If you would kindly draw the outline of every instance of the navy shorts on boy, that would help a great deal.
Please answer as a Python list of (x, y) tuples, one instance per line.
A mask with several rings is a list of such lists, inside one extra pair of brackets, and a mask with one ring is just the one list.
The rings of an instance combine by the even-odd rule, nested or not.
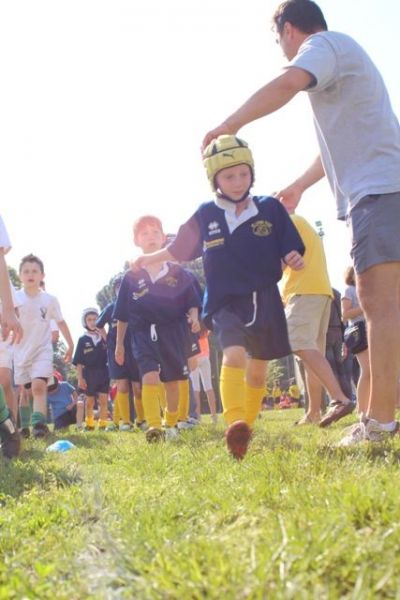
[(96, 327), (103, 328), (108, 324), (107, 339), (107, 353), (109, 376), (112, 380), (125, 379), (136, 382), (140, 380), (138, 368), (136, 362), (133, 357), (132, 350), (131, 338), (129, 330), (127, 330), (124, 341), (125, 359), (122, 366), (115, 361), (116, 335), (117, 325), (117, 319), (113, 318), (113, 314), (115, 306), (115, 301), (110, 303), (103, 309), (96, 322)]
[(185, 318), (176, 320), (169, 324), (151, 325), (144, 329), (133, 334), (133, 351), (139, 370), (142, 378), (146, 373), (159, 370), (160, 380), (164, 382), (183, 380), (188, 378), (187, 355), (187, 323)]
[[(250, 346), (248, 337), (257, 336), (256, 327), (249, 327), (248, 313), (256, 292), (257, 309), (256, 314), (257, 323), (269, 330), (272, 316), (277, 320), (276, 326), (270, 330), (275, 339), (271, 341), (269, 347), (257, 350), (263, 354), (278, 353), (273, 358), (278, 358), (288, 346), (286, 323), (282, 320), (283, 306), (277, 295), (277, 282), (281, 279), (282, 273), (281, 261), (288, 253), (295, 250), (304, 255), (304, 245), (285, 208), (274, 197), (252, 197), (247, 209), (242, 215), (236, 226), (229, 226), (226, 216), (231, 208), (229, 203), (218, 200), (202, 204), (188, 221), (181, 226), (175, 239), (167, 248), (176, 260), (192, 260), (202, 255), (207, 286), (203, 300), (203, 317), (208, 327), (212, 327), (215, 315), (220, 340), (224, 344), (233, 336), (232, 329), (238, 332), (239, 321), (247, 328), (240, 334), (246, 338), (246, 345), (252, 353), (256, 351)], [(224, 308), (228, 308), (228, 316), (224, 310), (218, 318), (219, 311)], [(255, 339), (254, 345), (257, 349), (260, 343)], [(227, 329), (227, 334), (223, 336), (221, 331)]]
[(89, 396), (93, 396), (99, 393), (108, 393), (109, 389), (109, 377), (107, 363), (107, 349), (106, 344), (102, 338), (97, 334), (86, 333), (79, 338), (77, 346), (72, 362), (75, 366), (79, 364), (83, 366), (83, 376), (87, 384), (87, 389), (83, 391)]
[(122, 281), (114, 311), (114, 318), (127, 323), (132, 339), (133, 354), (138, 366), (141, 377), (147, 372), (161, 369), (160, 376), (163, 381), (174, 381), (187, 377), (187, 357), (186, 353), (188, 329), (186, 315), (190, 308), (200, 307), (200, 298), (193, 284), (193, 276), (177, 264), (171, 263), (164, 263), (157, 277), (152, 279), (147, 270), (143, 268), (137, 272), (128, 271)]

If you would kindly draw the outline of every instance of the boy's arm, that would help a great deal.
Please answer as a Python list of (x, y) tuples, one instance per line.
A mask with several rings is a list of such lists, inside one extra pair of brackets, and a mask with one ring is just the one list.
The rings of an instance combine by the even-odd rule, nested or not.
[(18, 343), (21, 341), (23, 333), (22, 328), (16, 316), (12, 298), (10, 284), (7, 268), (2, 248), (0, 250), (0, 296), (2, 303), (2, 313), (1, 317), (2, 333), (3, 339), (7, 338), (11, 331), (13, 334), (13, 343)]
[(83, 365), (78, 363), (76, 366), (78, 378), (78, 387), (83, 390), (85, 390), (87, 389), (87, 385), (86, 381), (83, 376)]
[(125, 359), (125, 354), (124, 341), (128, 325), (128, 323), (123, 321), (117, 320), (117, 334), (116, 339), (115, 360), (121, 367), (124, 363)]
[(67, 350), (64, 357), (64, 362), (70, 362), (72, 358), (74, 347), (74, 345), (70, 331), (66, 322), (64, 320), (56, 322), (67, 344)]
[(72, 410), (74, 406), (75, 405), (76, 405), (78, 397), (77, 393), (75, 390), (71, 392), (71, 403), (67, 405), (67, 410)]
[(192, 333), (198, 333), (200, 330), (199, 316), (199, 312), (198, 307), (191, 307), (187, 313), (188, 317), (188, 321), (191, 326), (191, 329)]

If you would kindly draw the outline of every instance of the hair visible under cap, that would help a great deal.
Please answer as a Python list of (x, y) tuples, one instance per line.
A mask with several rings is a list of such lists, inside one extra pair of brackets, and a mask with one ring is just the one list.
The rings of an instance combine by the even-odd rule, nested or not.
[(25, 263), (31, 262), (32, 263), (36, 263), (39, 267), (41, 271), (42, 274), (44, 274), (44, 266), (43, 261), (36, 256), (31, 253), (31, 254), (24, 256), (21, 260), (19, 267), (19, 271), (20, 273)]
[(133, 232), (135, 244), (137, 240), (137, 236), (142, 229), (147, 226), (154, 226), (160, 229), (161, 233), (164, 235), (162, 224), (159, 218), (152, 215), (144, 215), (135, 221), (133, 225)]
[(285, 23), (288, 22), (295, 27), (304, 33), (311, 34), (317, 31), (328, 29), (323, 13), (317, 4), (311, 0), (287, 0), (280, 4), (273, 16), (273, 22), (278, 33), (281, 34)]

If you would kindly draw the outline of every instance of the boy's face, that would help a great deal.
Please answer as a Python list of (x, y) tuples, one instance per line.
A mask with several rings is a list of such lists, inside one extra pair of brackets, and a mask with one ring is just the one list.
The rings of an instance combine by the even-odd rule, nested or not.
[(95, 331), (96, 329), (96, 322), (98, 317), (96, 314), (92, 313), (86, 316), (85, 321), (86, 324), (88, 329), (91, 331)]
[(163, 246), (165, 242), (165, 236), (158, 226), (149, 224), (145, 224), (139, 231), (136, 235), (135, 244), (142, 249), (143, 253), (151, 253), (160, 250)]
[(246, 163), (222, 169), (216, 176), (216, 187), (224, 194), (230, 198), (239, 201), (251, 186), (252, 182), (252, 173), (250, 168)]
[(40, 289), (40, 284), (44, 277), (44, 274), (41, 270), (40, 266), (35, 262), (25, 262), (22, 266), (19, 275), (24, 288), (25, 289)]

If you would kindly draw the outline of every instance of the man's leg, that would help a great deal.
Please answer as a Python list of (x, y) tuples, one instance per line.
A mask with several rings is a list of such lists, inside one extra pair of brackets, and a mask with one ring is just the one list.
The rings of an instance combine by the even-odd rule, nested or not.
[(369, 405), (367, 411), (367, 417), (374, 419), (381, 423), (389, 423), (394, 422), (397, 386), (400, 369), (400, 346), (399, 342), (400, 322), (400, 262), (390, 262), (371, 267), (362, 273), (356, 275), (356, 283), (359, 299), (365, 315), (368, 326), (368, 338), (371, 380), (371, 385)]

